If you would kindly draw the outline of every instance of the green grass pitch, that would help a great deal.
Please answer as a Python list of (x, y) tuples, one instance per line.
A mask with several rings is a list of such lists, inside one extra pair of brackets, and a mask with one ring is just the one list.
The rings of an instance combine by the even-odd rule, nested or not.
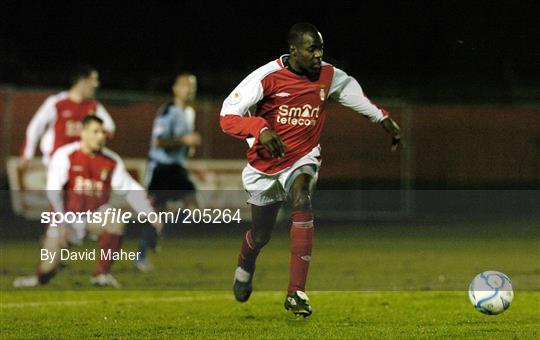
[(463, 292), (347, 292), (317, 291), (310, 294), (315, 313), (307, 319), (298, 319), (286, 313), (282, 306), (283, 292), (257, 291), (246, 304), (237, 304), (229, 292), (217, 291), (116, 291), (98, 292), (94, 291), (42, 292), (12, 292), (2, 298), (2, 333), (5, 338), (77, 338), (96, 337), (119, 338), (242, 338), (298, 338), (302, 339), (325, 338), (420, 338), (457, 337), (534, 339), (540, 335), (540, 320), (538, 309), (540, 298), (539, 292), (520, 292), (508, 311), (498, 316), (485, 316), (473, 310)]
[[(158, 268), (150, 274), (137, 273), (128, 262), (118, 262), (113, 268), (113, 273), (124, 286), (123, 290), (98, 290), (91, 287), (88, 281), (94, 262), (68, 263), (50, 285), (31, 290), (15, 291), (9, 286), (15, 276), (33, 273), (38, 253), (38, 241), (2, 241), (1, 245), (0, 316), (2, 338), (80, 338), (95, 337), (118, 338), (322, 338), (495, 338), (536, 339), (540, 337), (540, 237), (538, 220), (509, 223), (457, 223), (446, 225), (382, 226), (371, 225), (318, 226), (307, 288), (315, 314), (306, 319), (296, 318), (282, 309), (288, 276), (288, 242), (286, 229), (276, 230), (274, 238), (261, 254), (254, 283), (255, 291), (247, 304), (237, 304), (230, 291), (233, 271), (242, 233), (241, 229), (218, 235), (187, 234), (180, 238), (164, 238), (161, 253), (151, 257)], [(466, 290), (469, 282), (476, 273), (489, 269), (499, 270), (509, 275), (515, 288), (515, 299), (509, 310), (499, 316), (487, 316), (475, 311), (469, 303)], [(127, 240), (124, 249), (135, 249), (135, 240)], [(81, 249), (93, 247), (95, 243), (87, 242)]]

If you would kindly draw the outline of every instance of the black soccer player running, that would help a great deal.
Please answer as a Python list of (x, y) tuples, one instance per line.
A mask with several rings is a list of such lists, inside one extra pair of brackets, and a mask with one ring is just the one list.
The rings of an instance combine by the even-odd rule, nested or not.
[[(312, 248), (314, 225), (311, 198), (321, 162), (319, 139), (326, 119), (325, 108), (328, 99), (333, 99), (365, 116), (375, 123), (379, 123), (392, 139), (392, 150), (396, 150), (401, 143), (400, 127), (389, 117), (387, 112), (371, 103), (356, 80), (341, 70), (323, 61), (323, 37), (314, 25), (307, 23), (299, 23), (292, 26), (288, 36), (289, 53), (257, 69), (242, 81), (224, 101), (221, 112), (220, 124), (225, 132), (237, 138), (246, 139), (250, 147), (247, 152), (248, 163), (242, 173), (243, 184), (249, 195), (252, 213), (252, 227), (244, 237), (235, 273), (233, 290), (237, 301), (244, 302), (248, 300), (252, 291), (252, 285), (257, 255), (269, 241), (279, 208), (284, 201), (289, 201), (292, 207), (290, 278), (284, 307), (296, 315), (309, 316), (312, 312), (305, 289)], [(256, 113), (246, 115), (250, 107), (256, 105)]]

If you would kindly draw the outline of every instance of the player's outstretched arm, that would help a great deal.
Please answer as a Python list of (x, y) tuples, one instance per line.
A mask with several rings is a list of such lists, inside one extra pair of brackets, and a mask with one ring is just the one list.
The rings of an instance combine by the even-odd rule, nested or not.
[(383, 127), (392, 137), (392, 145), (391, 150), (396, 151), (399, 146), (403, 145), (399, 125), (392, 119), (388, 116), (388, 112), (376, 106), (365, 96), (361, 87), (354, 77), (349, 76), (342, 70), (334, 68), (335, 71), (329, 94), (341, 104), (352, 109), (357, 112), (365, 116), (375, 123), (380, 123)]

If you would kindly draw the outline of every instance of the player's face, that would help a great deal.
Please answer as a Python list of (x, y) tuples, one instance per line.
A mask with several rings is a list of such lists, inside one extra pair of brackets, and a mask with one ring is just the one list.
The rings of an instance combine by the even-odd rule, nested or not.
[(83, 94), (84, 98), (93, 98), (95, 94), (96, 90), (99, 86), (100, 84), (99, 79), (99, 75), (97, 71), (92, 71), (90, 75), (86, 78), (81, 79), (80, 82), (81, 87)]
[(88, 149), (92, 152), (99, 152), (105, 145), (107, 135), (105, 129), (101, 123), (95, 122), (90, 122), (81, 132), (81, 143)]
[(316, 35), (305, 33), (302, 42), (296, 45), (292, 51), (296, 59), (297, 64), (301, 69), (303, 71), (310, 74), (318, 74), (320, 71), (322, 63), (324, 45), (322, 36), (319, 31)]
[(195, 99), (197, 88), (197, 80), (195, 76), (191, 75), (187, 76), (181, 76), (177, 78), (175, 83), (173, 86), (173, 93), (175, 97), (179, 99), (187, 102), (191, 102)]

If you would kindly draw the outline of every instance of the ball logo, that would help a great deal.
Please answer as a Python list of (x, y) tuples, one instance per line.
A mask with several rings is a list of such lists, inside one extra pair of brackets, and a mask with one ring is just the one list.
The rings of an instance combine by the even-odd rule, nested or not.
[(318, 106), (314, 108), (308, 104), (306, 104), (301, 107), (291, 107), (287, 105), (283, 105), (279, 106), (278, 111), (278, 115), (276, 118), (278, 123), (283, 124), (303, 126), (314, 126), (319, 116), (320, 108)]

